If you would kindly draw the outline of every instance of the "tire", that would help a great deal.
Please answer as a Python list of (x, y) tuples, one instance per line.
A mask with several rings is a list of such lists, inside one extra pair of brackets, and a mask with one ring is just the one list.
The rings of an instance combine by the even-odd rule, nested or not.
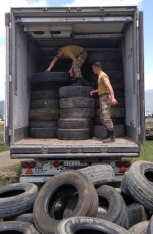
[(13, 221), (9, 221), (11, 222), (0, 222), (0, 233), (10, 233), (14, 234), (12, 233), (29, 234), (39, 234), (39, 233), (32, 224), (25, 222)]
[(57, 120), (49, 121), (44, 121), (34, 120), (30, 120), (29, 125), (31, 128), (48, 128), (57, 127), (58, 121)]
[(92, 138), (92, 129), (86, 128), (88, 129), (83, 128), (85, 129), (58, 129), (57, 132), (57, 139), (64, 140), (84, 140)]
[(61, 129), (83, 129), (92, 128), (93, 126), (92, 120), (91, 119), (87, 119), (83, 118), (85, 119), (59, 119), (58, 122), (58, 128)]
[(48, 121), (57, 120), (59, 117), (59, 109), (52, 110), (40, 109), (32, 109), (34, 110), (30, 110), (29, 117), (30, 120), (38, 120), (42, 121), (40, 120)]
[(125, 173), (121, 182), (121, 192), (125, 194), (130, 197), (132, 197), (129, 191), (128, 192), (127, 183), (127, 176), (128, 172), (125, 172)]
[(57, 136), (57, 127), (52, 127), (50, 128), (30, 128), (30, 137), (35, 138), (56, 138)]
[(113, 70), (111, 71), (107, 71), (107, 75), (109, 76), (110, 80), (115, 79), (116, 80), (120, 79), (124, 79), (124, 76), (122, 71)]
[(102, 62), (102, 66), (104, 73), (106, 71), (107, 74), (107, 71), (115, 70), (118, 71), (122, 71), (123, 69), (122, 62), (120, 61), (104, 61)]
[(71, 98), (64, 98), (60, 99), (60, 108), (94, 108), (95, 106), (95, 99), (91, 98), (81, 97), (73, 97)]
[(108, 201), (108, 205), (109, 204), (107, 213), (106, 214), (104, 217), (104, 219), (111, 222), (123, 227), (126, 227), (127, 221), (127, 211), (125, 203), (123, 199), (119, 193), (115, 190), (116, 189), (107, 185), (102, 185), (104, 186), (100, 186), (97, 190), (97, 192), (99, 199), (99, 203), (104, 202), (105, 205), (105, 200), (107, 200), (106, 205)]
[[(122, 98), (117, 98), (118, 104), (116, 105), (112, 105), (111, 108), (123, 108), (125, 105), (125, 100)], [(95, 104), (96, 108), (99, 108), (100, 104), (99, 103), (99, 99), (95, 99)]]
[(152, 212), (153, 212), (153, 185), (152, 181), (153, 167), (153, 163), (148, 161), (141, 161), (141, 160), (132, 164), (127, 175), (127, 186), (128, 190), (132, 196), (136, 201), (142, 205), (148, 210)]
[(97, 166), (92, 166), (85, 168), (77, 170), (82, 173), (87, 177), (88, 177), (89, 180), (91, 180), (95, 187), (96, 186), (97, 186), (111, 183), (116, 181), (115, 179), (115, 175), (113, 170), (111, 166), (107, 165), (95, 165)]
[(124, 99), (124, 90), (120, 89), (116, 89), (115, 88), (114, 93), (116, 100), (117, 98), (121, 98)]
[(90, 91), (94, 90), (93, 89), (93, 87), (87, 86), (64, 86), (66, 87), (61, 87), (59, 90), (59, 97), (60, 99), (63, 98), (80, 97), (86, 97), (91, 98)]
[(34, 83), (45, 82), (51, 81), (58, 82), (65, 82), (69, 81), (69, 78), (67, 73), (65, 72), (41, 72), (39, 73), (34, 73), (32, 78), (32, 82)]
[(69, 109), (60, 109), (60, 118), (64, 118), (68, 119), (70, 118), (75, 119), (80, 118), (78, 119), (83, 118), (94, 118), (95, 114), (95, 109), (93, 108), (73, 108)]
[(47, 99), (58, 99), (58, 91), (54, 90), (45, 90), (41, 91), (35, 91), (31, 93), (31, 99), (32, 101), (36, 100)]
[(149, 223), (148, 221), (144, 221), (144, 222), (139, 223), (135, 225), (128, 230), (130, 232), (128, 233), (135, 234), (147, 234), (147, 231)]
[(150, 218), (149, 226), (147, 232), (149, 234), (153, 234), (153, 215), (151, 219)]
[(16, 216), (22, 214), (31, 209), (34, 203), (34, 201), (38, 193), (38, 188), (35, 184), (27, 183), (16, 183), (12, 184), (3, 186), (0, 187), (0, 217), (2, 218)]
[[(111, 118), (120, 118), (124, 117), (124, 108), (111, 108)], [(96, 109), (96, 117), (100, 118), (100, 109)]]
[(94, 62), (99, 61), (117, 61), (121, 60), (121, 57), (119, 51), (103, 51), (99, 52), (93, 52), (89, 53), (88, 57), (87, 58), (87, 63), (91, 65), (93, 65)]
[[(120, 125), (124, 124), (124, 118), (112, 118), (113, 125)], [(100, 118), (94, 118), (93, 121), (93, 125), (98, 126), (103, 126), (102, 122), (101, 122)]]
[(16, 220), (17, 221), (23, 222), (27, 222), (33, 224), (34, 224), (33, 218), (33, 214), (31, 213), (26, 213), (28, 214), (23, 214), (17, 217)]
[(60, 87), (67, 85), (70, 85), (66, 83), (68, 82), (58, 82), (60, 83), (56, 82), (52, 82), (48, 81), (48, 82), (32, 83), (31, 84), (31, 90), (32, 92), (43, 91), (49, 90), (50, 91), (54, 90), (54, 91), (58, 93)]
[(58, 109), (59, 107), (59, 101), (55, 99), (43, 99), (41, 100), (37, 100), (31, 101), (30, 105), (30, 109)]
[[(108, 221), (96, 218), (80, 217), (73, 217), (71, 218), (65, 219), (61, 221), (58, 225), (56, 229), (55, 234), (72, 234), (79, 233), (90, 234), (97, 233), (114, 234), (129, 234), (129, 232), (123, 228), (113, 223), (109, 222)], [(82, 233), (81, 231), (82, 229)]]
[[(106, 135), (106, 130), (104, 126), (93, 126), (93, 137), (100, 138), (104, 138)], [(124, 132), (124, 125), (114, 125), (114, 136), (115, 138), (122, 137), (123, 137), (125, 133)]]
[(54, 234), (57, 226), (59, 222), (59, 220), (54, 220), (52, 217), (48, 215), (48, 209), (50, 209), (54, 203), (54, 201), (59, 192), (63, 191), (66, 188), (75, 188), (77, 193), (78, 193), (78, 202), (75, 209), (72, 213), (73, 218), (74, 217), (79, 216), (86, 216), (93, 217), (96, 215), (98, 208), (98, 197), (96, 193), (95, 189), (92, 183), (81, 173), (77, 171), (71, 170), (69, 171), (65, 171), (58, 174), (53, 177), (43, 186), (38, 195), (35, 201), (33, 213), (33, 216), (35, 225), (40, 232), (45, 234), (50, 233), (50, 234)]

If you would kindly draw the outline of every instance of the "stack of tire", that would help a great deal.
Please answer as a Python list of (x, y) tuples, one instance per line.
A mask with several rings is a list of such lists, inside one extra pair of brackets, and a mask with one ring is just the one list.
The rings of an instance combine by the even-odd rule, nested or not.
[(53, 72), (49, 73), (41, 72), (42, 73), (37, 73), (33, 74), (32, 83), (32, 88), (30, 106), (30, 114), (29, 118), (30, 118), (29, 124), (30, 128), (30, 137), (37, 138), (56, 138), (57, 136), (57, 126), (59, 115), (59, 102), (58, 97), (59, 87), (63, 85), (68, 82), (68, 77), (67, 73), (63, 72)]
[(69, 86), (65, 87), (61, 87), (59, 90), (60, 106), (60, 118), (58, 121), (58, 123), (57, 138), (63, 140), (84, 140), (88, 139), (92, 137), (92, 125), (93, 127), (92, 119), (95, 115), (95, 99), (90, 97), (90, 91), (94, 89), (93, 88), (89, 86)]
[[(87, 59), (88, 64), (91, 66), (94, 62), (98, 61), (102, 63), (102, 68), (105, 73), (109, 76), (110, 82), (113, 88), (115, 96), (118, 102), (118, 105), (112, 106), (111, 111), (111, 117), (113, 121), (114, 127), (114, 136), (117, 137), (123, 137), (124, 135), (124, 83), (123, 72), (122, 63), (119, 51), (117, 50), (111, 50), (113, 51), (92, 52), (89, 55)], [(96, 100), (96, 115), (93, 122), (94, 125), (93, 130), (93, 136), (97, 138), (102, 138), (106, 135), (106, 131), (105, 128), (101, 122), (100, 117), (99, 100), (98, 95), (95, 96)], [(97, 82), (98, 80), (98, 76), (92, 73), (91, 77), (92, 85), (93, 85), (96, 90), (98, 86)]]

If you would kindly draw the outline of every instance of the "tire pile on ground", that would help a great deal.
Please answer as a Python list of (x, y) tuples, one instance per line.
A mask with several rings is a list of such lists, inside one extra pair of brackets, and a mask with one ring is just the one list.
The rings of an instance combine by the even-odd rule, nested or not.
[(42, 73), (37, 73), (33, 74), (32, 83), (32, 88), (30, 106), (30, 137), (37, 138), (56, 138), (57, 136), (57, 123), (59, 116), (59, 106), (58, 93), (60, 85), (63, 85), (63, 82), (68, 82), (68, 77), (67, 73), (63, 72), (57, 72), (59, 73), (54, 72), (50, 73), (40, 72)]
[[(115, 96), (118, 102), (118, 105), (114, 106), (112, 106), (111, 111), (111, 116), (113, 121), (114, 127), (114, 136), (117, 137), (123, 137), (124, 135), (124, 81), (122, 63), (119, 51), (118, 50), (110, 51), (92, 52), (88, 55), (87, 62), (90, 66), (96, 61), (100, 61), (102, 64), (102, 68), (105, 73), (109, 76), (110, 80), (111, 83), (114, 90)], [(95, 96), (96, 100), (96, 115), (93, 122), (94, 126), (93, 127), (93, 136), (97, 138), (102, 138), (106, 135), (106, 131), (105, 128), (101, 122), (100, 118), (99, 101), (98, 95)], [(98, 87), (97, 81), (98, 79), (97, 75), (93, 74), (91, 74), (91, 81), (95, 89), (99, 88)]]
[(36, 185), (27, 183), (18, 183), (10, 185), (0, 186), (0, 217), (3, 218), (3, 222), (0, 222), (0, 232), (15, 233), (15, 231), (28, 234), (40, 233), (45, 234), (73, 234), (77, 233), (86, 234), (131, 234), (153, 234), (153, 163), (148, 161), (136, 161), (131, 167), (124, 177), (120, 188), (114, 188), (115, 176), (112, 168), (108, 165), (99, 165), (81, 169), (77, 171), (73, 170), (64, 171), (54, 176), (44, 184), (39, 193)]
[(94, 88), (87, 86), (64, 86), (66, 87), (61, 87), (59, 90), (60, 106), (60, 118), (58, 121), (58, 123), (57, 138), (63, 140), (84, 140), (88, 139), (92, 137), (92, 118), (94, 118), (95, 114), (95, 99), (90, 97), (90, 91)]

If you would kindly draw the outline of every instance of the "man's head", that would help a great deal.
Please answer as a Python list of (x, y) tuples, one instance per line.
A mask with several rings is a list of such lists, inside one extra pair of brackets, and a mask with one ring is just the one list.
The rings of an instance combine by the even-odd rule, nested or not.
[(52, 54), (58, 58), (62, 57), (63, 54), (61, 49), (59, 48), (55, 48), (52, 50)]
[(97, 62), (94, 63), (92, 67), (93, 67), (93, 71), (95, 74), (99, 74), (100, 71), (102, 71), (102, 64), (101, 63), (97, 61)]

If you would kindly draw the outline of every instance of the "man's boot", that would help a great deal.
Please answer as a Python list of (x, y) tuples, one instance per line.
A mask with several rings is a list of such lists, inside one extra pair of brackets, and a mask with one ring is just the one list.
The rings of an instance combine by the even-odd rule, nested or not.
[(103, 139), (103, 143), (108, 143), (116, 141), (114, 139), (114, 131), (108, 131), (107, 129), (107, 134), (105, 138)]
[(78, 79), (77, 77), (77, 81), (74, 85), (73, 83), (73, 86), (83, 86), (81, 79), (81, 77), (79, 77)]

